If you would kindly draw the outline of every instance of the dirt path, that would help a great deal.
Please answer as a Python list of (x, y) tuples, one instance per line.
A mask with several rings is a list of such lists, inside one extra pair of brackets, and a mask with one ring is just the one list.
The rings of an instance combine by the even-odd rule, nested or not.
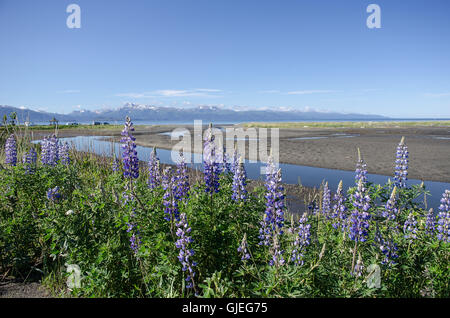
[(48, 298), (52, 297), (50, 293), (38, 282), (28, 282), (24, 283), (13, 279), (6, 278), (6, 279), (0, 282), (0, 298)]

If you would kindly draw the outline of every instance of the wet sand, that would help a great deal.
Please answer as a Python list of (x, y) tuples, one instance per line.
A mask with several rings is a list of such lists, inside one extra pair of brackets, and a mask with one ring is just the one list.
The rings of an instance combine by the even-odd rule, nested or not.
[[(396, 148), (402, 136), (404, 136), (410, 155), (409, 178), (433, 181), (450, 182), (450, 127), (416, 127), (358, 128), (283, 128), (279, 130), (280, 162), (292, 164), (325, 168), (354, 171), (357, 158), (357, 148), (359, 147), (366, 163), (369, 173), (379, 174), (388, 176), (393, 175)], [(180, 125), (159, 125), (155, 126), (136, 126), (135, 134), (137, 145), (170, 149), (180, 140), (171, 140), (170, 136), (161, 133), (171, 132), (173, 129), (182, 127), (192, 131), (192, 126)], [(64, 129), (59, 131), (59, 137), (65, 137), (83, 135), (93, 135), (114, 136), (115, 141), (120, 140), (120, 130), (74, 130)], [(50, 132), (34, 131), (34, 139), (40, 138)], [(217, 128), (233, 127), (233, 125), (218, 125)], [(248, 158), (248, 142), (246, 152)], [(270, 147), (270, 137), (267, 143)]]

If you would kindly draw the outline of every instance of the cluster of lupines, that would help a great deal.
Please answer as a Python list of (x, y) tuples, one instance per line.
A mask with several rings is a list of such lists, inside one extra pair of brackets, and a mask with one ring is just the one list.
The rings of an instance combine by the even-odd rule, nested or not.
[(310, 235), (311, 237), (310, 228), (310, 224), (307, 224), (308, 218), (306, 212), (302, 216), (299, 221), (299, 225), (296, 230), (296, 238), (293, 244), (294, 246), (292, 253), (291, 260), (294, 264), (302, 266), (304, 262), (303, 260), (305, 248), (310, 244)]
[(195, 272), (193, 268), (198, 264), (191, 259), (194, 254), (194, 250), (190, 248), (190, 245), (193, 241), (190, 235), (191, 229), (188, 224), (185, 213), (182, 213), (180, 216), (179, 222), (176, 223), (177, 229), (176, 236), (177, 234), (178, 239), (175, 244), (179, 251), (178, 259), (182, 265), (183, 272), (187, 272), (186, 281), (186, 288), (192, 288), (196, 289), (194, 278), (195, 276)]
[(404, 224), (403, 230), (404, 232), (404, 236), (407, 240), (408, 238), (411, 244), (417, 237), (417, 221), (414, 216), (412, 212), (410, 212)]
[(59, 148), (59, 159), (61, 163), (62, 164), (67, 166), (70, 164), (69, 145), (66, 141), (65, 143), (60, 145)]
[(123, 138), (121, 139), (123, 151), (122, 155), (123, 167), (123, 173), (125, 178), (133, 179), (137, 179), (139, 176), (139, 161), (136, 150), (135, 137), (131, 134), (134, 130), (133, 124), (128, 116), (126, 118), (126, 122), (123, 129), (122, 134)]
[(53, 135), (48, 137), (44, 137), (44, 139), (41, 145), (41, 161), (44, 166), (52, 166), (50, 167), (56, 166), (59, 160), (59, 143), (58, 138), (55, 136), (57, 135)]
[(266, 169), (266, 180), (265, 184), (266, 190), (266, 208), (265, 212), (259, 233), (260, 245), (271, 246), (270, 250), (272, 255), (271, 265), (280, 265), (284, 263), (282, 256), (283, 251), (280, 249), (278, 236), (282, 235), (283, 233), (282, 229), (284, 225), (284, 189), (281, 183), (281, 169), (276, 169), (272, 156), (270, 155)]
[(406, 187), (406, 184), (408, 172), (408, 148), (405, 143), (404, 141), (404, 137), (402, 137), (401, 141), (397, 147), (395, 165), (394, 180), (396, 186), (400, 188), (402, 188)]
[(331, 208), (331, 191), (328, 186), (328, 182), (326, 182), (323, 189), (322, 208), (322, 215), (326, 217), (328, 219), (330, 218)]
[(339, 228), (343, 231), (347, 230), (346, 229), (347, 211), (345, 204), (346, 199), (344, 195), (343, 194), (343, 184), (342, 180), (341, 180), (338, 186), (337, 191), (333, 198), (334, 202), (331, 218), (335, 220), (333, 224), (332, 225), (335, 229), (339, 229)]
[(149, 174), (147, 184), (150, 189), (154, 189), (158, 187), (161, 183), (160, 166), (160, 161), (156, 153), (156, 148), (153, 148), (153, 150), (150, 156), (150, 159), (148, 163), (148, 170)]
[(206, 187), (205, 191), (210, 194), (217, 193), (219, 190), (219, 177), (221, 170), (219, 156), (217, 152), (217, 147), (214, 141), (215, 137), (212, 133), (212, 125), (210, 125), (206, 133), (203, 152), (204, 161), (203, 159), (204, 167), (204, 179)]
[(237, 250), (240, 254), (241, 252), (241, 260), (246, 260), (250, 259), (250, 255), (247, 249), (248, 248), (247, 237), (246, 233), (245, 233), (240, 245)]
[(244, 165), (242, 161), (242, 157), (241, 159), (240, 157), (238, 165), (235, 167), (234, 172), (232, 186), (233, 193), (232, 196), (232, 200), (236, 201), (236, 202), (240, 201), (244, 201), (247, 199), (246, 180), (246, 173)]
[(47, 194), (48, 201), (49, 200), (53, 202), (57, 202), (61, 197), (61, 195), (59, 191), (59, 187), (57, 185), (56, 187), (48, 189)]
[(5, 148), (5, 163), (10, 165), (12, 166), (16, 166), (17, 162), (17, 145), (15, 137), (12, 133), (6, 141)]
[(23, 155), (22, 160), (26, 170), (26, 173), (33, 174), (36, 168), (37, 156), (37, 154), (33, 147), (32, 147)]
[(367, 192), (366, 185), (366, 173), (367, 175), (366, 165), (361, 157), (359, 152), (359, 158), (356, 171), (356, 175), (357, 187), (355, 192), (351, 196), (353, 207), (349, 221), (349, 236), (351, 240), (362, 242), (366, 241), (367, 239), (369, 224), (370, 215), (368, 212), (371, 206), (370, 203), (370, 197)]
[(441, 200), (441, 204), (439, 208), (439, 211), (437, 225), (437, 238), (442, 241), (449, 243), (450, 241), (450, 208), (449, 210), (450, 204), (450, 190), (445, 190), (445, 191)]

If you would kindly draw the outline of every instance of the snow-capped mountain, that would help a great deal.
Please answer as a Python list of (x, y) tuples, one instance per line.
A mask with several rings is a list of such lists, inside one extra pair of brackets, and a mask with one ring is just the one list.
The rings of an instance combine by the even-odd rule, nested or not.
[(311, 109), (302, 110), (298, 110), (290, 108), (273, 108), (267, 107), (263, 109), (253, 109), (246, 107), (241, 109), (236, 106), (229, 108), (221, 107), (213, 105), (200, 105), (192, 108), (147, 105), (130, 103), (126, 103), (120, 107), (113, 109), (101, 109), (93, 111), (89, 110), (77, 110), (67, 114), (62, 114), (38, 111), (35, 111), (24, 107), (0, 106), (0, 116), (8, 115), (12, 112), (16, 112), (20, 122), (28, 121), (35, 122), (42, 122), (51, 120), (54, 117), (62, 122), (71, 121), (85, 122), (96, 121), (123, 121), (127, 115), (134, 121), (155, 121), (162, 122), (167, 121), (174, 122), (178, 121), (183, 122), (196, 120), (213, 121), (286, 121), (317, 120), (379, 120), (387, 117), (375, 115), (353, 114), (346, 114), (340, 113), (319, 111)]

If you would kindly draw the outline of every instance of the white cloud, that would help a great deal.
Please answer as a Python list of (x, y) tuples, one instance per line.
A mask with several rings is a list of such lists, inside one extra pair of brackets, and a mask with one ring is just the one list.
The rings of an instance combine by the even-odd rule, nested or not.
[(169, 89), (163, 90), (157, 90), (148, 92), (138, 93), (123, 93), (114, 95), (118, 97), (141, 98), (145, 98), (168, 97), (217, 97), (223, 91), (218, 89), (214, 89), (198, 88), (200, 89), (184, 90)]

